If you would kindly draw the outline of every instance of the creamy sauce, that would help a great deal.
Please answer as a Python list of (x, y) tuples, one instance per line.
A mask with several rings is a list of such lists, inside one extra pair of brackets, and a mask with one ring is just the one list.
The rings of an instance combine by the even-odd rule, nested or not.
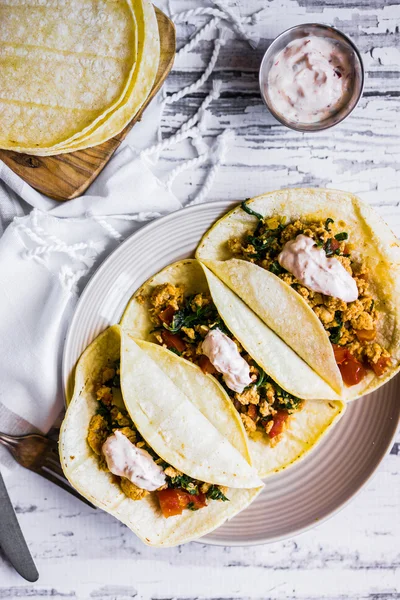
[(108, 437), (102, 448), (107, 464), (109, 471), (115, 475), (127, 478), (138, 487), (150, 491), (154, 491), (165, 484), (166, 479), (162, 468), (156, 464), (150, 454), (146, 451), (137, 447), (120, 431), (116, 430), (114, 434)]
[(338, 41), (328, 38), (313, 36), (309, 36), (291, 41), (277, 56), (269, 72), (266, 92), (274, 109), (286, 119), (298, 123), (316, 123), (324, 120), (342, 108), (348, 102), (351, 92), (353, 71), (350, 52), (344, 44)]
[(251, 383), (249, 364), (241, 356), (236, 345), (231, 339), (218, 329), (214, 329), (209, 331), (202, 344), (202, 352), (208, 357), (210, 361), (219, 373), (223, 374), (223, 378), (228, 388), (238, 393), (243, 392), (244, 388)]
[(325, 252), (322, 248), (318, 248), (313, 239), (301, 234), (297, 236), (295, 240), (288, 241), (281, 252), (278, 256), (278, 261), (280, 265), (296, 277), (305, 287), (328, 296), (336, 297), (346, 302), (350, 302), (355, 301), (358, 297), (358, 291), (356, 283), (352, 276), (348, 273), (342, 264), (335, 257), (327, 257)]

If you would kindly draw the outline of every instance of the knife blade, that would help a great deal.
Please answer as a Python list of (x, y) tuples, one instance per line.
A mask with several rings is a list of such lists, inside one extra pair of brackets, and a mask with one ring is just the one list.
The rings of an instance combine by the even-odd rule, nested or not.
[(29, 582), (34, 582), (38, 580), (39, 575), (23, 535), (10, 499), (3, 479), (0, 472), (0, 546), (5, 555), (18, 573)]

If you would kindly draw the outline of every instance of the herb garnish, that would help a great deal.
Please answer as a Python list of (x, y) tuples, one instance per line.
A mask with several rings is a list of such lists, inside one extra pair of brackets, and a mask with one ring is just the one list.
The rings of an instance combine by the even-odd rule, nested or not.
[(349, 237), (347, 232), (342, 232), (335, 235), (335, 239), (338, 241), (343, 241), (348, 239), (348, 237)]
[(252, 216), (254, 216), (261, 221), (262, 221), (264, 217), (259, 213), (258, 213), (250, 208), (247, 204), (247, 202), (249, 199), (246, 200), (241, 203), (241, 208), (248, 214)]
[(220, 500), (224, 502), (229, 500), (216, 485), (212, 485), (209, 489), (206, 494), (206, 497), (209, 499), (216, 500)]

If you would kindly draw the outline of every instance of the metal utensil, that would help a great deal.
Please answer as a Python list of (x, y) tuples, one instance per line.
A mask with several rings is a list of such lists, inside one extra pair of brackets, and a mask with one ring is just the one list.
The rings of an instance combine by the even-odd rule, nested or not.
[(75, 490), (64, 476), (60, 462), (57, 441), (51, 439), (45, 436), (38, 434), (31, 434), (23, 436), (13, 436), (6, 434), (0, 432), (0, 444), (6, 447), (20, 465), (44, 477), (56, 485), (60, 487), (93, 508), (96, 508)]
[[(315, 23), (310, 23), (295, 26), (281, 33), (271, 44), (266, 51), (262, 60), (259, 73), (259, 82), (261, 95), (268, 109), (277, 120), (284, 125), (294, 130), (302, 132), (312, 132), (325, 130), (343, 121), (356, 107), (362, 95), (364, 84), (364, 70), (361, 56), (355, 44), (343, 33), (337, 29), (327, 25)], [(353, 88), (349, 100), (339, 111), (322, 121), (311, 123), (298, 123), (285, 118), (285, 115), (276, 112), (268, 94), (268, 75), (278, 53), (294, 40), (308, 36), (326, 37), (340, 42), (347, 48), (353, 67)]]
[(19, 574), (25, 579), (30, 582), (38, 581), (39, 575), (23, 535), (2, 477), (0, 472), (0, 545), (5, 555)]

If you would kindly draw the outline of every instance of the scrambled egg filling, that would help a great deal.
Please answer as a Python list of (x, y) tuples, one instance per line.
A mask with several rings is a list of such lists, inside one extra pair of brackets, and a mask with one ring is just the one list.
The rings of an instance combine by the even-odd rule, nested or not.
[[(242, 239), (235, 238), (228, 240), (228, 247), (235, 257), (251, 262), (274, 273), (299, 293), (313, 309), (326, 330), (332, 343), (346, 348), (355, 359), (380, 375), (390, 366), (390, 354), (375, 340), (379, 315), (369, 289), (369, 270), (364, 261), (352, 257), (353, 245), (349, 242), (347, 232), (343, 231), (345, 224), (339, 221), (341, 228), (331, 219), (309, 223), (299, 220), (286, 224), (284, 218), (274, 217), (260, 220), (255, 230), (247, 233)], [(357, 285), (359, 296), (356, 301), (347, 303), (337, 298), (320, 294), (305, 287), (290, 273), (281, 267), (277, 259), (286, 242), (295, 238), (300, 234), (312, 238), (318, 246), (323, 247), (327, 255), (335, 257), (344, 267), (354, 279)], [(379, 373), (376, 366), (380, 362)]]
[[(200, 482), (185, 475), (172, 467), (155, 454), (142, 437), (125, 409), (121, 408), (114, 403), (113, 389), (118, 389), (120, 385), (119, 380), (119, 363), (114, 363), (104, 368), (98, 381), (95, 385), (95, 392), (98, 403), (97, 413), (90, 420), (87, 436), (88, 444), (98, 458), (99, 468), (108, 471), (107, 464), (102, 449), (104, 442), (117, 430), (128, 438), (131, 443), (147, 451), (156, 463), (162, 467), (166, 478), (166, 483), (156, 491), (172, 488), (183, 490), (192, 495), (205, 494), (207, 499), (214, 500), (229, 501), (226, 496), (227, 488)], [(140, 500), (152, 493), (137, 486), (128, 479), (123, 477), (113, 476), (124, 494), (132, 500)], [(197, 508), (188, 507), (193, 511)]]
[[(227, 329), (218, 312), (209, 294), (201, 293), (190, 296), (185, 295), (184, 286), (166, 283), (155, 286), (147, 298), (141, 297), (139, 301), (147, 304), (150, 316), (154, 324), (153, 335), (158, 343), (199, 366), (206, 372), (213, 374), (225, 388), (241, 418), (245, 428), (249, 435), (253, 434), (258, 430), (269, 436), (270, 445), (274, 446), (281, 440), (289, 415), (302, 408), (302, 401), (284, 391), (260, 368), (244, 350), (238, 341)], [(240, 394), (234, 392), (225, 385), (222, 375), (216, 371), (202, 351), (202, 343), (208, 332), (217, 327), (235, 342), (242, 356), (250, 366), (251, 384)], [(274, 424), (279, 419), (279, 426)]]

